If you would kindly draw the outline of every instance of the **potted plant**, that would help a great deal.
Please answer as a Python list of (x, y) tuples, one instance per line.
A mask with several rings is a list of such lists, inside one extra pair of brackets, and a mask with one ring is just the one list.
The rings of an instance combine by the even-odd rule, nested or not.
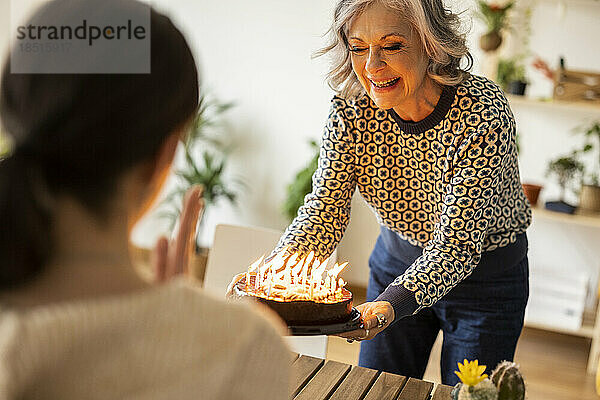
[(550, 162), (547, 169), (547, 175), (555, 175), (561, 188), (560, 201), (550, 201), (545, 204), (546, 208), (550, 210), (572, 214), (575, 211), (576, 207), (569, 204), (565, 201), (565, 194), (575, 180), (580, 177), (583, 171), (583, 164), (573, 155), (560, 157)]
[(507, 25), (507, 11), (513, 7), (514, 3), (513, 1), (508, 2), (502, 6), (497, 2), (488, 3), (487, 1), (482, 0), (478, 0), (477, 3), (478, 6), (476, 15), (485, 23), (487, 31), (485, 34), (480, 37), (480, 41), (479, 43), (482, 50), (489, 52), (496, 50), (502, 44), (502, 31)]
[(298, 172), (291, 183), (287, 186), (286, 193), (286, 198), (282, 207), (284, 213), (291, 223), (297, 214), (298, 209), (304, 202), (304, 197), (312, 191), (312, 176), (316, 170), (318, 165), (319, 150), (319, 146), (317, 142), (312, 139), (309, 143), (313, 152), (313, 156), (307, 165)]
[(525, 65), (519, 60), (523, 57), (517, 57), (513, 58), (501, 59), (498, 64), (497, 78), (497, 82), (505, 92), (517, 95), (524, 95), (527, 84), (528, 83), (525, 74)]
[(580, 208), (585, 211), (594, 212), (600, 212), (600, 121), (594, 121), (588, 125), (577, 129), (576, 132), (581, 133), (585, 136), (585, 142), (583, 148), (576, 152), (582, 155), (593, 155), (592, 160), (592, 168), (584, 168), (584, 174), (583, 183), (580, 195)]
[[(229, 147), (222, 137), (222, 115), (232, 107), (233, 103), (222, 103), (216, 100), (203, 99), (184, 143), (184, 163), (174, 171), (178, 181), (175, 187), (162, 202), (163, 209), (158, 216), (170, 220), (170, 229), (173, 230), (180, 214), (182, 201), (185, 192), (193, 185), (200, 185), (204, 187), (203, 196), (205, 203), (205, 212), (221, 200), (225, 200), (235, 203), (236, 193), (233, 186), (242, 186), (241, 181), (234, 179), (228, 180), (224, 174), (226, 167)], [(197, 240), (195, 256), (192, 260), (191, 273), (202, 281), (208, 255), (208, 248)], [(199, 232), (203, 229), (203, 218), (199, 223)]]
[(529, 183), (522, 183), (523, 191), (531, 206), (535, 207), (537, 204), (539, 196), (540, 193), (543, 188), (543, 186), (537, 184)]
[(484, 373), (486, 366), (478, 364), (478, 360), (470, 361), (465, 359), (462, 364), (458, 362), (459, 371), (455, 372), (460, 380), (451, 391), (451, 400), (525, 400), (526, 386), (518, 365), (513, 362), (503, 361), (495, 368), (490, 377)]

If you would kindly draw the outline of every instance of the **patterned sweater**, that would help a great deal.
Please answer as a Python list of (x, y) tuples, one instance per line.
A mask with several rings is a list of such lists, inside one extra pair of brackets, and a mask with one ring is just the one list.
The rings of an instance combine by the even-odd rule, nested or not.
[(398, 318), (432, 305), (472, 272), (477, 265), (483, 252), (510, 245), (531, 223), (531, 211), (520, 184), (515, 137), (515, 121), (503, 92), (492, 81), (472, 74), (466, 81), (454, 87), (445, 86), (434, 110), (423, 121), (411, 122), (402, 120), (394, 110), (379, 109), (366, 95), (351, 101), (335, 96), (322, 140), (318, 168), (313, 177), (313, 189), (279, 242), (277, 251), (285, 246), (303, 252), (314, 250), (321, 259), (329, 256), (340, 242), (349, 220), (352, 195), (356, 187), (373, 210), (379, 222), (412, 244), (423, 248), (423, 254), (400, 276), (394, 281), (378, 299), (391, 301)]

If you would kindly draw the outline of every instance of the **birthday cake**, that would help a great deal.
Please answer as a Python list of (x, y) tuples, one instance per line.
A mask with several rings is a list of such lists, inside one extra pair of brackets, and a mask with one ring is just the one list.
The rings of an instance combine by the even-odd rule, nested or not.
[(321, 326), (348, 322), (351, 318), (353, 297), (351, 292), (344, 288), (346, 284), (343, 279), (338, 276), (348, 263), (329, 265), (329, 259), (322, 261), (318, 260), (311, 251), (307, 256), (298, 253), (290, 254), (285, 249), (264, 263), (262, 257), (249, 267), (244, 277), (235, 284), (233, 291), (234, 297), (241, 297), (252, 298), (266, 305), (274, 311), (290, 326)]
[[(347, 322), (351, 317), (353, 302), (353, 296), (351, 292), (344, 288), (340, 289), (341, 295), (330, 299), (325, 302), (306, 299), (294, 299), (294, 295), (288, 298), (278, 297), (275, 294), (269, 297), (257, 295), (252, 290), (247, 290), (245, 277), (235, 285), (235, 295), (239, 297), (247, 297), (249, 296), (272, 309), (290, 326), (319, 325), (326, 325)], [(251, 278), (251, 288), (254, 281), (254, 275)]]

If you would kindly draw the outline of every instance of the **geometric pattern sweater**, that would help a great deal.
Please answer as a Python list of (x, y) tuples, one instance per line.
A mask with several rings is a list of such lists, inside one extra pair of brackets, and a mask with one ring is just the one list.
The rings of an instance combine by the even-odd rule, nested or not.
[(531, 221), (531, 209), (522, 189), (518, 167), (514, 117), (504, 94), (495, 83), (483, 77), (472, 75), (457, 86), (445, 86), (434, 110), (422, 122), (403, 121), (393, 109), (381, 109), (366, 95), (350, 100), (335, 95), (321, 143), (318, 168), (313, 177), (313, 191), (306, 196), (297, 216), (281, 238), (276, 251), (288, 245), (291, 251), (310, 252), (323, 259), (329, 256), (338, 245), (349, 221), (351, 198), (356, 188), (373, 211), (379, 222), (413, 245), (423, 248), (423, 254), (377, 298), (392, 302), (398, 319), (432, 305), (473, 272), (483, 253), (514, 243), (518, 235), (525, 232)]

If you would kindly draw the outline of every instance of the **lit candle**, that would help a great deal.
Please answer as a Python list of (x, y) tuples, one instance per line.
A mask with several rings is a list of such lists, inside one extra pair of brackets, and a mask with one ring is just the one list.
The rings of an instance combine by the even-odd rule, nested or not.
[[(303, 266), (302, 275), (300, 280), (300, 284), (303, 288), (307, 283), (308, 267), (309, 263), (307, 259), (307, 261)], [(311, 253), (312, 255), (312, 252)]]
[(255, 286), (257, 294), (262, 284), (263, 274), (263, 269), (261, 268), (259, 268)]
[(305, 266), (310, 267), (310, 265), (314, 257), (314, 253), (315, 252), (311, 251), (308, 256), (306, 262)]
[(269, 285), (267, 295), (267, 297), (270, 297), (271, 295), (272, 286), (273, 282), (273, 275), (271, 271), (269, 271), (269, 273), (267, 277), (267, 280), (269, 280)]
[(246, 293), (249, 293), (249, 289), (251, 284), (250, 279), (250, 274), (249, 269), (246, 273)]

